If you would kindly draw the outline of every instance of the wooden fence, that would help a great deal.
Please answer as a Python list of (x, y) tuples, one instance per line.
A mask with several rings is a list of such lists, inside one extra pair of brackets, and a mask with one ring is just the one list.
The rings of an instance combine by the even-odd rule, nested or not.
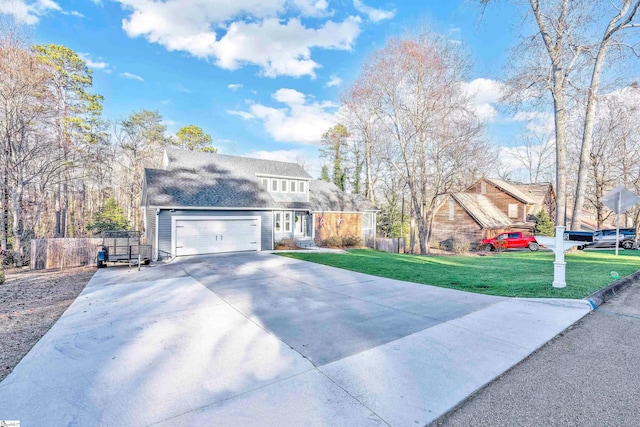
[(49, 239), (31, 239), (31, 268), (37, 270), (43, 269), (75, 267), (95, 264), (97, 252), (102, 242), (102, 238), (53, 238)]
[(398, 253), (405, 253), (406, 248), (405, 245), (405, 238), (376, 238), (376, 249), (387, 252)]

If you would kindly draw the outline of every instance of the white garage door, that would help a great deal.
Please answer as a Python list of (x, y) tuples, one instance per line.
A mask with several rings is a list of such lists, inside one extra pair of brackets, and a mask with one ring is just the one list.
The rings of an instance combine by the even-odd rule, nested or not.
[(217, 218), (215, 219), (175, 219), (175, 247), (177, 256), (240, 251), (259, 251), (259, 219), (231, 219)]

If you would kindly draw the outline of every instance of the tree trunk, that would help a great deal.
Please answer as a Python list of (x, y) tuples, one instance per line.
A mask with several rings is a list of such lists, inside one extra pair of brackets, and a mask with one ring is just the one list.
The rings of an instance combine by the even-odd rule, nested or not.
[(554, 97), (555, 135), (556, 133), (556, 190), (557, 194), (556, 205), (556, 218), (555, 222), (556, 226), (561, 225), (565, 225), (566, 219), (566, 189), (567, 185), (566, 166), (566, 154), (567, 134), (566, 129), (567, 119), (565, 90), (564, 89), (565, 84), (561, 69), (554, 69), (554, 84), (557, 90)]

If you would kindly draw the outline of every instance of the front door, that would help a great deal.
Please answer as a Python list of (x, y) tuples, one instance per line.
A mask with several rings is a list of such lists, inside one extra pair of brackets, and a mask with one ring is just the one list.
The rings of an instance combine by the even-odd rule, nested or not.
[(307, 216), (305, 212), (295, 212), (294, 218), (295, 222), (294, 233), (295, 231), (295, 236), (304, 236), (306, 231), (306, 226)]

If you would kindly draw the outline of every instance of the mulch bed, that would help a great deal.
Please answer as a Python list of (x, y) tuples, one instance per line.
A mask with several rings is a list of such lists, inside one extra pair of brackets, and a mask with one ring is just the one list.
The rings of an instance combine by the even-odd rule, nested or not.
[(9, 270), (5, 272), (6, 282), (0, 286), (0, 382), (4, 379), (37, 342), (51, 327), (74, 300), (83, 289), (96, 271), (94, 267), (79, 267), (62, 270)]

